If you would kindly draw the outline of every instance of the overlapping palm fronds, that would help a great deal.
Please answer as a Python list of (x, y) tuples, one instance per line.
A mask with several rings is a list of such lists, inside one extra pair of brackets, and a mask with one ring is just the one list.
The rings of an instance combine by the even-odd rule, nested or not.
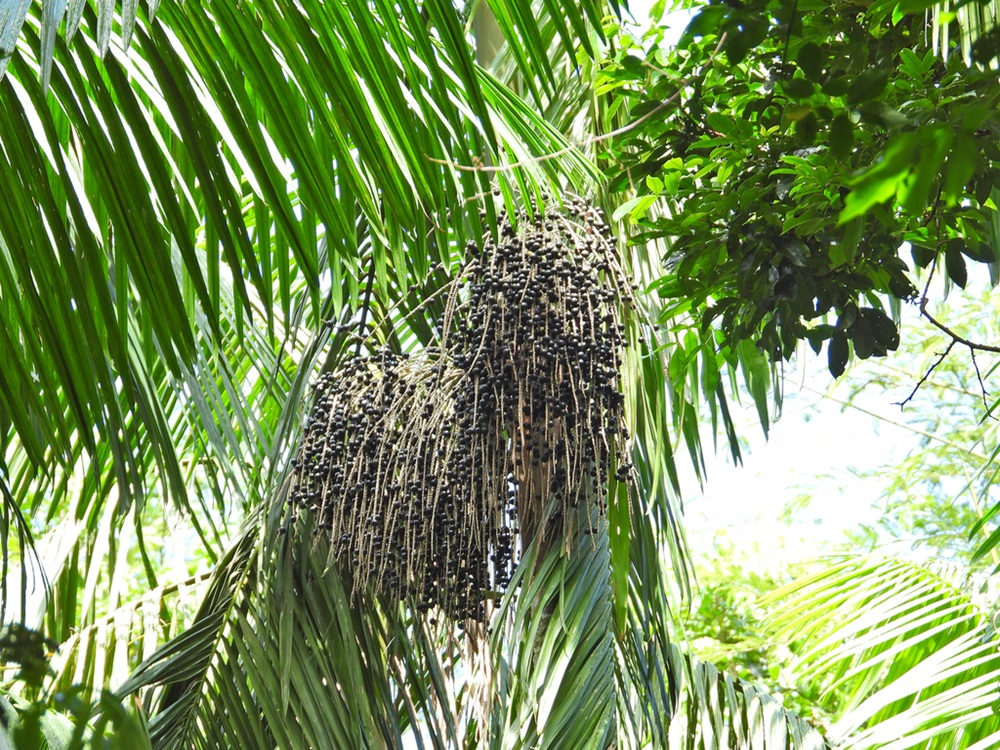
[[(487, 174), (457, 167), (528, 156), (512, 185), (536, 190), (556, 175), (595, 176), (582, 157), (532, 163), (531, 155), (565, 146), (558, 133), (473, 66), (458, 15), (450, 8), (408, 6), (401, 20), (394, 9), (345, 8), (335, 20), (322, 5), (218, 7), (164, 4), (155, 19), (133, 23), (136, 5), (125, 5), (121, 38), (111, 34), (111, 6), (102, 3), (96, 16), (85, 2), (71, 3), (66, 39), (53, 33), (61, 11), (58, 3), (10, 5), (3, 37), (20, 41), (2, 85), (5, 132), (2, 237), (7, 262), (4, 283), (12, 306), (4, 397), (6, 416), (35, 466), (60, 458), (72, 465), (71, 440), (80, 425), (106, 425), (110, 435), (128, 435), (133, 412), (137, 426), (155, 427), (156, 410), (138, 398), (149, 363), (129, 363), (129, 323), (170, 374), (193, 360), (201, 334), (218, 336), (224, 320), (242, 334), (244, 323), (281, 336), (275, 314), (289, 320), (293, 288), (306, 284), (313, 304), (304, 321), (313, 329), (321, 317), (320, 276), (333, 275), (336, 298), (357, 307), (369, 266), (386, 289), (389, 272), (403, 287), (441, 262), (448, 271), (453, 244), (483, 233), (476, 196), (492, 188)], [(111, 442), (123, 492), (140, 492), (135, 454)], [(127, 377), (138, 402), (100, 412), (100, 402), (114, 393), (108, 371)], [(43, 36), (55, 54), (49, 79), (38, 80), (47, 56), (37, 51)], [(220, 287), (227, 278), (234, 288), (234, 307), (225, 312)], [(46, 368), (14, 358), (22, 340), (37, 364), (49, 355)], [(39, 433), (56, 435), (54, 456), (47, 458)], [(363, 270), (357, 266), (369, 238), (371, 256)], [(320, 263), (319, 243), (327, 247), (327, 263)], [(23, 28), (15, 15), (29, 12)]]
[(932, 47), (944, 57), (959, 51), (967, 62), (986, 66), (995, 65), (1000, 49), (1000, 4), (994, 0), (986, 0), (982, 2), (950, 2), (930, 3), (932, 23)]
[(792, 671), (798, 684), (814, 683), (828, 700), (837, 699), (842, 706), (828, 736), (842, 747), (858, 750), (880, 748), (988, 748), (1000, 744), (1000, 722), (996, 709), (1000, 691), (1000, 645), (993, 622), (997, 601), (985, 601), (976, 593), (977, 581), (961, 580), (961, 571), (935, 570), (895, 559), (848, 557), (832, 563), (765, 598), (763, 605), (775, 606), (769, 623), (777, 640), (790, 644), (797, 657)]
[[(449, 6), (396, 9), (345, 8), (338, 24), (320, 4), (231, 8), (169, 3), (143, 14), (127, 2), (116, 25), (109, 5), (42, 3), (6, 4), (3, 24), (6, 75), (0, 79), (4, 136), (0, 151), (0, 282), (6, 311), (0, 353), (6, 374), (0, 387), (0, 421), (5, 448), (3, 519), (16, 549), (4, 548), (4, 570), (25, 572), (31, 542), (23, 509), (65, 521), (56, 560), (45, 563), (50, 579), (72, 569), (76, 588), (108, 559), (92, 536), (128, 524), (145, 560), (143, 513), (174, 507), (193, 523), (201, 552), (209, 561), (220, 557), (228, 532), (217, 520), (252, 507), (272, 447), (292, 365), (325, 321), (363, 310), (353, 322), (386, 321), (447, 281), (457, 241), (483, 233), (477, 196), (491, 188), (488, 174), (458, 168), (512, 157), (529, 165), (499, 176), (502, 183), (530, 192), (560, 175), (572, 181), (596, 174), (587, 161), (574, 156), (534, 163), (531, 155), (565, 147), (559, 133), (472, 63), (459, 15)], [(15, 589), (41, 588), (37, 572)], [(68, 12), (64, 36), (55, 33), (63, 10)], [(389, 324), (378, 336), (398, 337)], [(108, 566), (102, 579), (116, 580)]]

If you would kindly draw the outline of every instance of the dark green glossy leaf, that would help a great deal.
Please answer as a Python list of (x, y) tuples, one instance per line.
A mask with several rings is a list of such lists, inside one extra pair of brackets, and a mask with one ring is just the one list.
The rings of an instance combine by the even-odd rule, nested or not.
[(993, 248), (987, 243), (983, 242), (978, 244), (970, 242), (963, 242), (961, 245), (961, 252), (969, 258), (977, 262), (986, 263), (994, 263), (997, 259), (997, 255)]
[(957, 203), (965, 197), (966, 187), (974, 175), (978, 165), (980, 148), (976, 137), (965, 132), (957, 132), (948, 155), (945, 170), (945, 175), (942, 187), (942, 196), (951, 204)]
[(744, 31), (738, 29), (729, 31), (728, 30), (724, 46), (727, 60), (731, 65), (737, 65), (745, 59), (752, 46), (752, 39), (750, 35)]
[(863, 104), (858, 108), (863, 122), (892, 130), (902, 129), (913, 124), (911, 119), (896, 109), (881, 101), (871, 101)]
[(792, 78), (784, 83), (783, 87), (785, 94), (791, 98), (798, 99), (806, 98), (812, 95), (815, 90), (815, 84), (808, 80), (801, 78)]
[(945, 256), (946, 268), (948, 276), (955, 284), (962, 288), (965, 288), (968, 278), (968, 274), (965, 260), (963, 256), (964, 243), (961, 239), (955, 242), (950, 242), (945, 252)]
[(730, 11), (723, 6), (715, 5), (710, 5), (702, 8), (696, 13), (685, 29), (678, 42), (678, 47), (682, 49), (689, 45), (697, 38), (712, 34), (718, 34)]
[(817, 118), (814, 112), (811, 111), (795, 122), (795, 132), (796, 138), (800, 145), (808, 147), (812, 145), (815, 141), (819, 126)]
[(920, 268), (926, 268), (937, 256), (937, 250), (915, 244), (911, 244), (911, 254), (916, 265)]
[(823, 342), (829, 339), (835, 331), (834, 326), (827, 324), (821, 324), (807, 330), (805, 335), (814, 353), (818, 355), (822, 351)]
[(851, 87), (851, 78), (842, 72), (838, 72), (832, 75), (827, 82), (822, 85), (823, 92), (832, 97), (838, 97), (846, 95)]
[(848, 92), (848, 104), (857, 105), (878, 98), (884, 91), (888, 82), (888, 73), (884, 70), (871, 69), (862, 72), (851, 82)]
[(639, 79), (643, 79), (646, 75), (644, 66), (642, 60), (636, 56), (631, 54), (626, 54), (622, 59), (621, 64), (623, 69), (633, 77)]
[(800, 49), (796, 58), (798, 65), (808, 80), (816, 82), (820, 82), (823, 77), (823, 71), (826, 60), (826, 56), (819, 46), (813, 42), (807, 42)]
[(853, 345), (856, 356), (861, 359), (867, 359), (877, 352), (875, 339), (875, 335), (870, 322), (864, 314), (865, 310), (861, 310), (862, 314), (858, 316), (854, 324), (850, 329), (850, 338)]
[(828, 368), (831, 374), (836, 378), (843, 374), (849, 357), (849, 348), (847, 336), (844, 332), (838, 330), (832, 336), (828, 345)]
[(854, 140), (854, 125), (849, 116), (845, 114), (840, 114), (831, 122), (828, 142), (831, 152), (836, 159), (844, 159), (849, 156), (853, 148)]
[(883, 311), (873, 308), (861, 308), (858, 322), (852, 330), (852, 335), (856, 334), (860, 324), (864, 322), (865, 336), (871, 338), (866, 343), (868, 354), (863, 355), (859, 347), (858, 338), (854, 338), (855, 351), (861, 359), (870, 356), (884, 356), (889, 351), (897, 350), (900, 341), (898, 329), (895, 324)]

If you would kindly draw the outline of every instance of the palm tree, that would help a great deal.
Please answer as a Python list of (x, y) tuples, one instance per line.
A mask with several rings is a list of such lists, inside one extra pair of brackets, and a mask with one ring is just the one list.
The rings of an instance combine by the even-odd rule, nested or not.
[[(349, 570), (303, 532), (311, 521), (290, 502), (295, 457), (319, 372), (334, 375), (364, 351), (423, 352), (438, 345), (467, 245), (497, 230), (499, 209), (558, 212), (561, 198), (575, 192), (603, 203), (594, 139), (622, 122), (588, 86), (613, 4), (500, 1), (481, 6), (438, 2), (150, 2), (146, 6), (50, 2), (7, 4), (0, 15), (0, 297), (2, 301), (0, 407), (4, 619), (20, 619), (61, 645), (44, 694), (78, 685), (107, 686), (145, 719), (152, 747), (604, 747), (614, 746), (703, 747), (823, 746), (819, 735), (759, 692), (692, 660), (671, 643), (673, 604), (689, 585), (672, 446), (681, 439), (700, 465), (696, 404), (668, 389), (660, 354), (641, 339), (649, 312), (640, 301), (628, 316), (622, 382), (635, 482), (608, 482), (607, 514), (580, 523), (564, 543), (524, 544), (524, 557), (488, 628), (471, 622), (465, 635), (450, 620), (373, 590), (357, 593)], [(618, 260), (639, 281), (656, 270), (652, 252)], [(766, 379), (767, 364), (750, 348), (739, 363)], [(729, 421), (723, 389), (711, 390), (713, 413)], [(497, 28), (507, 42), (490, 61)]]

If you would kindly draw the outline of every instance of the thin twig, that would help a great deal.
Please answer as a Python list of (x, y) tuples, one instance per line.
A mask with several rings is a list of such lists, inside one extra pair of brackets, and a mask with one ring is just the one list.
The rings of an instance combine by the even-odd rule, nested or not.
[(894, 402), (902, 410), (908, 402), (912, 400), (918, 391), (948, 355), (957, 342), (953, 339), (948, 345), (945, 351), (939, 354), (937, 359), (927, 370), (915, 386), (910, 394), (905, 399), (900, 402)]
[(975, 350), (970, 348), (970, 354), (981, 390), (983, 403), (988, 416), (992, 416), (990, 413), (990, 408), (987, 399), (988, 393), (983, 380), (975, 355)]
[(946, 349), (924, 374), (907, 398), (897, 404), (902, 408), (913, 398), (921, 387), (944, 360), (956, 344), (960, 344), (968, 348), (980, 387), (986, 413), (991, 416), (987, 399), (988, 393), (975, 356), (977, 351), (1000, 353), (1000, 346), (991, 345), (973, 341), (959, 334), (933, 316), (927, 309), (929, 298), (929, 289), (939, 260), (935, 257), (928, 272), (928, 276), (919, 301), (919, 314), (950, 338), (950, 343)]
[(922, 316), (924, 317), (936, 327), (950, 337), (957, 343), (967, 346), (970, 350), (1000, 353), (1000, 346), (996, 346), (972, 341), (958, 334), (932, 316), (925, 308), (926, 300), (922, 301), (920, 311)]
[(372, 246), (371, 263), (362, 305), (362, 312), (358, 328), (358, 338), (355, 355), (359, 357), (360, 353), (365, 329), (370, 308), (372, 290), (376, 267), (375, 255), (376, 249)]
[(781, 58), (782, 66), (781, 74), (784, 74), (784, 69), (787, 64), (788, 53), (790, 45), (790, 41), (793, 34), (793, 28), (796, 18), (798, 7), (798, 0), (794, 0), (788, 22), (788, 27), (786, 35), (785, 43)]

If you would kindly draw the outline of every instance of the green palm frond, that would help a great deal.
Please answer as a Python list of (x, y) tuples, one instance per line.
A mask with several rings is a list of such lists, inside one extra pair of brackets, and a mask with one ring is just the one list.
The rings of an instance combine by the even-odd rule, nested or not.
[(156, 685), (150, 696), (157, 706), (149, 727), (155, 748), (264, 747), (399, 747), (402, 734), (410, 726), (420, 747), (425, 739), (433, 747), (455, 747), (457, 734), (452, 693), (444, 686), (442, 676), (452, 669), (446, 655), (443, 664), (436, 654), (450, 651), (438, 638), (428, 639), (407, 615), (368, 599), (363, 609), (323, 547), (317, 547), (306, 520), (277, 526), (280, 514), (248, 530), (216, 577), (201, 612), (193, 626), (146, 661), (120, 690), (124, 694)]
[[(64, 24), (62, 31), (68, 44), (76, 34), (89, 8), (86, 0), (19, 0), (5, 5), (0, 13), (0, 76), (2, 76), (33, 5), (42, 6), (35, 11), (40, 18), (41, 41), (39, 46), (43, 85), (47, 87), (60, 26)], [(505, 35), (526, 51), (523, 61), (525, 71), (539, 69), (547, 73), (547, 81), (555, 88), (551, 72), (551, 61), (540, 46), (533, 5), (523, 0), (494, 0), (488, 6), (501, 22)], [(123, 48), (131, 45), (136, 29), (144, 20), (153, 21), (161, 5), (161, 0), (147, 0), (143, 9), (137, 0), (122, 2), (117, 14), (114, 3), (96, 2), (94, 38), (100, 55), (105, 56), (115, 40), (114, 31), (118, 27)], [(602, 2), (587, 2), (565, 7), (547, 2), (546, 10), (559, 16), (558, 32), (565, 52), (572, 60), (579, 44), (588, 54), (593, 54), (590, 38), (591, 33), (601, 34), (601, 22), (607, 6)], [(449, 32), (440, 36), (445, 46), (463, 44), (462, 36), (452, 19), (459, 19), (450, 6), (442, 5), (427, 5), (421, 23), (412, 24), (414, 31), (424, 25)], [(468, 16), (475, 11), (476, 3), (466, 4), (462, 14)], [(614, 12), (620, 12), (619, 4), (611, 3)]]
[[(618, 636), (612, 608), (610, 563), (604, 523), (596, 535), (581, 535), (569, 551), (562, 545), (549, 546), (540, 562), (529, 549), (519, 569), (521, 588), (508, 592), (496, 618), (490, 645), (495, 694), (476, 706), (476, 689), (485, 676), (457, 666), (464, 649), (453, 634), (368, 599), (362, 607), (305, 525), (295, 533), (277, 526), (278, 517), (247, 533), (223, 563), (194, 625), (144, 663), (120, 691), (124, 694), (142, 689), (157, 708), (150, 726), (155, 748), (226, 747), (237, 741), (248, 747), (399, 747), (405, 735), (419, 747), (478, 747), (485, 719), (489, 747), (514, 748), (654, 747), (672, 750), (786, 747), (801, 750), (825, 749), (823, 737), (763, 693), (667, 646), (641, 674), (634, 666), (637, 658), (649, 653), (640, 630), (632, 623)], [(661, 704), (643, 702), (654, 692), (665, 696)], [(642, 594), (638, 589), (630, 606), (635, 608)]]
[(768, 596), (763, 604), (778, 604), (769, 621), (777, 640), (791, 644), (796, 657), (795, 676), (818, 686), (829, 701), (835, 694), (842, 703), (840, 714), (830, 733), (831, 739), (848, 748), (959, 748), (994, 746), (1000, 739), (995, 706), (1000, 695), (1000, 651), (988, 610), (978, 606), (974, 597), (939, 573), (901, 560), (848, 556)]
[[(989, 64), (996, 59), (1000, 41), (1000, 4), (995, 0), (986, 0), (982, 2), (946, 2), (934, 4), (932, 10), (932, 45), (934, 50), (945, 56), (951, 53), (953, 47), (959, 47), (965, 60), (970, 63)], [(953, 38), (951, 30), (951, 21), (957, 24), (958, 38)]]
[[(334, 8), (320, 3), (225, 6), (167, 3), (146, 17), (125, 3), (118, 35), (107, 2), (94, 11), (84, 1), (69, 3), (66, 36), (52, 34), (65, 3), (7, 4), (0, 29), (14, 51), (0, 80), (0, 119), (6, 135), (0, 150), (0, 282), (5, 322), (0, 335), (0, 421), (4, 442), (4, 523), (23, 544), (4, 554), (5, 566), (30, 554), (30, 538), (14, 507), (63, 519), (76, 492), (75, 520), (64, 522), (65, 550), (49, 576), (58, 589), (93, 577), (73, 560), (100, 561), (90, 527), (117, 528), (136, 507), (135, 538), (142, 549), (142, 527), (163, 508), (176, 507), (193, 520), (204, 556), (217, 559), (230, 532), (214, 523), (228, 506), (252, 507), (293, 361), (299, 358), (305, 336), (329, 319), (349, 321), (351, 312), (371, 308), (367, 322), (392, 320), (420, 304), (419, 297), (447, 282), (460, 242), (483, 234), (479, 206), (492, 210), (490, 173), (466, 169), (482, 162), (525, 164), (496, 175), (507, 196), (538, 194), (566, 181), (581, 188), (598, 176), (592, 164), (573, 150), (557, 161), (533, 157), (566, 148), (566, 140), (503, 85), (473, 65), (457, 12), (441, 4)], [(376, 338), (398, 343), (400, 333), (388, 326)], [(416, 319), (413, 331), (428, 342), (432, 330)]]
[[(662, 748), (672, 741), (666, 727), (680, 710), (683, 679), (676, 666), (685, 663), (670, 646), (667, 618), (672, 595), (663, 551), (683, 559), (668, 475), (659, 457), (663, 446), (643, 446), (651, 455), (637, 459), (640, 492), (629, 498), (627, 483), (614, 483), (608, 516), (599, 515), (596, 503), (580, 502), (574, 535), (564, 541), (540, 536), (528, 549), (518, 571), (520, 587), (509, 590), (495, 620), (491, 648), (495, 694), (469, 698), (482, 675), (463, 674), (454, 649), (425, 633), (441, 615), (406, 615), (380, 601), (352, 598), (341, 567), (295, 523), (287, 522), (284, 535), (278, 527), (285, 512), (285, 491), (272, 495), (267, 520), (248, 527), (229, 563), (220, 569), (200, 615), (191, 628), (144, 663), (122, 691), (162, 686), (160, 697), (143, 700), (158, 707), (150, 724), (156, 747), (180, 747), (195, 740), (203, 747), (220, 747), (236, 738), (253, 746), (272, 741), (291, 748), (348, 742), (355, 746), (397, 745), (404, 734), (442, 748), (486, 738), (496, 747), (602, 748), (624, 741), (642, 747), (648, 733)], [(731, 697), (719, 714), (699, 719), (710, 736), (743, 727), (753, 736), (761, 703)], [(640, 347), (635, 366), (656, 368), (660, 358)], [(328, 688), (332, 685), (364, 686), (346, 695)], [(341, 644), (337, 653), (323, 654), (319, 645)], [(691, 705), (700, 706), (703, 696), (689, 691)], [(649, 707), (638, 718), (633, 698)], [(302, 692), (317, 684), (327, 688), (316, 693)], [(649, 425), (659, 422), (655, 413), (648, 413)], [(769, 720), (785, 714), (768, 710)], [(652, 407), (669, 409), (662, 399)]]
[(725, 748), (752, 750), (775, 747), (796, 750), (828, 750), (830, 746), (819, 732), (801, 719), (783, 708), (779, 702), (760, 689), (682, 653), (675, 647), (672, 660), (685, 666), (680, 672), (680, 698), (674, 720), (670, 723), (668, 743), (662, 746), (674, 750), (721, 750)]
[[(497, 175), (506, 192), (539, 192), (568, 178), (580, 188), (597, 175), (586, 160), (568, 151), (566, 159), (535, 162), (533, 156), (565, 148), (565, 140), (501, 85), (473, 66), (453, 13), (425, 8), (435, 18), (425, 21), (417, 8), (344, 8), (342, 17), (329, 19), (318, 4), (288, 8), (163, 6), (157, 20), (136, 22), (134, 47), (96, 39), (111, 11), (104, 3), (97, 18), (80, 2), (83, 24), (68, 45), (57, 39), (49, 97), (37, 79), (37, 48), (46, 20), (31, 12), (1, 90), (6, 130), (1, 241), (10, 257), (4, 286), (24, 289), (25, 300), (9, 317), (43, 336), (30, 353), (37, 363), (45, 352), (66, 352), (40, 374), (11, 354), (5, 414), (36, 466), (46, 462), (38, 431), (58, 436), (58, 455), (66, 456), (77, 424), (107, 424), (111, 435), (122, 432), (130, 412), (94, 413), (111, 394), (108, 371), (127, 373), (128, 323), (138, 317), (145, 347), (157, 344), (166, 367), (175, 375), (197, 348), (192, 312), (203, 311), (208, 331), (218, 334), (222, 280), (228, 276), (238, 295), (232, 322), (240, 332), (260, 314), (273, 336), (275, 311), (289, 319), (292, 288), (305, 283), (313, 303), (307, 323), (318, 324), (321, 274), (348, 280), (348, 304), (357, 307), (364, 269), (354, 275), (363, 236), (374, 238), (369, 266), (404, 283), (413, 274), (422, 278), (436, 263), (450, 269), (453, 246), (483, 234), (479, 206), (491, 211), (492, 201), (464, 200), (490, 192), (488, 174), (467, 169), (485, 161), (518, 161), (530, 166)], [(27, 280), (28, 246), (48, 256), (29, 260), (52, 274)], [(103, 352), (107, 361), (80, 368), (88, 352)], [(56, 299), (77, 307), (39, 316)], [(14, 327), (4, 343), (15, 353), (22, 338)], [(368, 52), (357, 62), (345, 51), (356, 47)], [(327, 247), (327, 264), (320, 264), (318, 243)], [(157, 315), (141, 316), (145, 304), (156, 305)], [(18, 188), (32, 183), (33, 203)], [(324, 88), (319, 80), (337, 80), (341, 85)], [(63, 389), (72, 410), (57, 401)]]
[[(151, 2), (147, 4), (49, 0), (4, 5), (0, 18), (0, 379), (4, 540), (16, 529), (22, 544), (2, 559), (26, 572), (32, 521), (44, 527), (51, 597), (20, 606), (40, 605), (45, 632), (63, 643), (51, 688), (82, 681), (140, 694), (155, 747), (398, 747), (405, 735), (420, 747), (723, 747), (726, 740), (757, 748), (789, 736), (792, 747), (813, 748), (813, 735), (756, 692), (683, 657), (671, 643), (671, 603), (691, 585), (679, 509), (675, 445), (684, 444), (701, 467), (696, 398), (703, 390), (733, 437), (718, 370), (743, 366), (766, 415), (768, 382), (749, 352), (718, 363), (684, 323), (657, 338), (648, 323), (664, 321), (651, 296), (627, 327), (632, 342), (624, 377), (637, 491), (611, 481), (608, 516), (583, 518), (588, 534), (528, 550), (519, 588), (505, 594), (492, 635), (460, 636), (445, 619), (354, 591), (353, 584), (312, 536), (307, 516), (288, 516), (286, 472), (300, 433), (308, 385), (317, 371), (336, 372), (344, 356), (381, 345), (412, 352), (439, 341), (444, 305), (464, 244), (496, 229), (495, 187), (508, 207), (546, 201), (569, 190), (592, 195), (601, 173), (565, 135), (610, 128), (588, 87), (591, 71), (575, 57), (598, 46), (605, 2), (543, 3), (544, 12), (524, 0), (495, 0), (489, 4), (510, 44), (491, 72), (475, 66), (468, 32), (469, 12), (444, 2)], [(188, 580), (194, 570), (212, 571), (198, 611), (173, 611), (170, 580)], [(645, 290), (657, 261), (650, 255), (625, 262)], [(123, 575), (138, 559), (144, 581)], [(121, 686), (116, 684), (138, 657), (144, 661)], [(171, 543), (186, 553), (169, 562)], [(573, 86), (552, 85), (569, 73)]]
[(613, 614), (607, 520), (598, 517), (592, 505), (580, 504), (580, 527), (592, 533), (576, 535), (569, 544), (534, 544), (524, 555), (514, 581), (522, 586), (516, 596), (508, 595), (498, 617), (501, 624), (495, 626), (493, 650), (499, 660), (495, 668), (499, 707), (495, 714), (490, 748), (604, 748), (614, 746), (618, 731)]
[(50, 691), (68, 691), (75, 685), (103, 685), (112, 689), (124, 683), (138, 662), (149, 657), (163, 641), (180, 633), (191, 618), (180, 616), (181, 612), (194, 611), (203, 599), (209, 574), (205, 573), (177, 583), (166, 584), (150, 590), (137, 599), (130, 600), (93, 624), (75, 633), (61, 644), (50, 666), (53, 671), (49, 684)]
[(954, 55), (961, 55), (967, 64), (975, 64), (987, 67), (994, 66), (1000, 47), (1000, 4), (995, 0), (982, 0), (978, 2), (965, 2), (961, 0), (911, 0), (907, 2), (885, 1), (879, 0), (868, 7), (868, 16), (876, 23), (891, 18), (894, 25), (903, 15), (911, 13), (924, 13), (927, 23), (926, 41), (935, 53), (946, 59)]

